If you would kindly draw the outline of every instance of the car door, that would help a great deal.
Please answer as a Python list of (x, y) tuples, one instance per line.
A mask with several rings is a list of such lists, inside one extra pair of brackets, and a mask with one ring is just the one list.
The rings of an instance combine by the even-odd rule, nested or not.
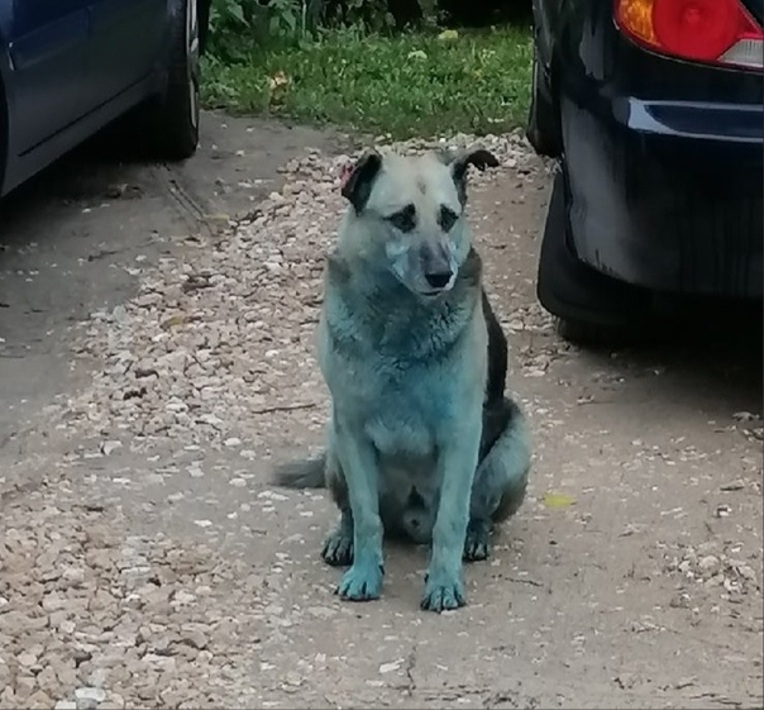
[(146, 77), (156, 68), (163, 43), (164, 34), (167, 28), (168, 0), (90, 0), (91, 35), (90, 58), (90, 74), (92, 78), (88, 93), (88, 103), (94, 107), (116, 96)]
[(19, 154), (23, 154), (76, 120), (82, 113), (82, 89), (87, 80), (85, 59), (88, 29), (87, 0), (13, 0), (14, 16), (9, 39), (9, 50), (14, 87), (14, 115), (17, 119), (14, 129), (15, 142)]

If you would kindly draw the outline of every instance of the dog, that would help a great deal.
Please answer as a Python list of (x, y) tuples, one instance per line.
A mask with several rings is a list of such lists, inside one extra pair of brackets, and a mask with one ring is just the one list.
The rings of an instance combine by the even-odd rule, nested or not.
[(327, 428), (325, 453), (317, 459), (277, 466), (275, 483), (289, 488), (329, 488), (340, 511), (339, 523), (323, 544), (322, 558), (331, 565), (348, 566), (336, 591), (345, 601), (378, 599), (384, 575), (382, 537), (402, 537), (432, 547), (420, 608), (439, 612), (466, 604), (462, 562), (488, 558), (492, 526), (515, 513), (525, 497), (531, 458), (528, 426), (520, 407), (504, 393), (507, 370), (507, 342), (483, 288), (481, 259), (472, 245), (465, 214), (468, 166), (482, 170), (499, 164), (494, 154), (479, 148), (455, 154), (429, 153), (415, 158), (369, 151), (356, 162), (340, 189), (349, 204), (324, 272), (324, 298), (318, 330), (318, 360), (332, 399), (332, 413)]

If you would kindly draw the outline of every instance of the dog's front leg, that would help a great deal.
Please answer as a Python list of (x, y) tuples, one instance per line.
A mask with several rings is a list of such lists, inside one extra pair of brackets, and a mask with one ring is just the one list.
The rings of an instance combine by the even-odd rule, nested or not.
[(468, 423), (450, 432), (441, 439), (438, 458), (438, 465), (441, 484), (438, 511), (433, 530), (431, 555), (426, 578), (424, 594), (421, 603), (421, 608), (440, 612), (446, 609), (452, 609), (465, 605), (466, 599), (462, 575), (462, 558), (469, 516), (471, 487), (478, 461), (481, 430), (480, 412), (475, 416), (465, 418)]
[(353, 519), (353, 563), (341, 579), (337, 592), (342, 599), (360, 601), (379, 598), (384, 573), (382, 548), (383, 528), (379, 512), (378, 467), (376, 450), (359, 425), (348, 418), (335, 418), (335, 440), (338, 456), (344, 472)]

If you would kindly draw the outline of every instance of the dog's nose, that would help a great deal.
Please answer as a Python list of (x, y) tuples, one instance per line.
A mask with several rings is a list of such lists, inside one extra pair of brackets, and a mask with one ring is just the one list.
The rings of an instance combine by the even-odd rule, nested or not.
[(445, 287), (448, 283), (452, 276), (452, 272), (449, 270), (446, 271), (430, 272), (425, 273), (425, 277), (429, 285), (438, 289)]

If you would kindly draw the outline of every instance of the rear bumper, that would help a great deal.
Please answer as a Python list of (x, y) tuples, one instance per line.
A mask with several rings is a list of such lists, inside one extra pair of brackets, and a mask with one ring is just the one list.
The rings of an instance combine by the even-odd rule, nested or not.
[(763, 137), (764, 111), (760, 105), (720, 105), (705, 103), (647, 102), (625, 97), (605, 98), (600, 90), (595, 101), (577, 99), (568, 92), (560, 98), (570, 245), (580, 260), (603, 273), (626, 282), (661, 292), (750, 298), (762, 297), (762, 246), (764, 199), (764, 142)]

